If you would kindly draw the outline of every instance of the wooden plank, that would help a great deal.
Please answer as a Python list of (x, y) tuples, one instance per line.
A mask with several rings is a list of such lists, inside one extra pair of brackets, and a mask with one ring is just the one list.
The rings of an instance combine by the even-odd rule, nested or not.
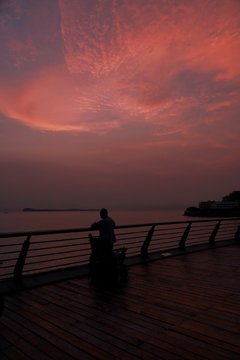
[(174, 327), (173, 326), (172, 330), (178, 333), (187, 335), (188, 336), (202, 341), (207, 344), (213, 345), (220, 348), (221, 349), (229, 351), (229, 353), (232, 353), (232, 357), (228, 358), (233, 359), (239, 360), (240, 352), (239, 346), (235, 346), (224, 341), (217, 339), (214, 337), (206, 335), (204, 333), (196, 331), (198, 330), (195, 326), (195, 329), (188, 329), (188, 327), (184, 327), (184, 326), (179, 325)]
[[(124, 349), (130, 353), (135, 354), (140, 352), (142, 357), (144, 354), (144, 358), (156, 358), (145, 354), (143, 350), (139, 350), (132, 346), (126, 342), (121, 341), (114, 337), (105, 335), (96, 329), (93, 328), (89, 330), (86, 324), (79, 323), (75, 323), (75, 328), (63, 323), (57, 319), (55, 319), (51, 316), (41, 313), (41, 318), (50, 322), (50, 323), (58, 326), (58, 332), (60, 332), (59, 328), (64, 329), (71, 333), (75, 335), (80, 339), (84, 339), (93, 343), (106, 351), (111, 351), (111, 353), (114, 357), (122, 354)], [(100, 350), (98, 352), (98, 359), (102, 358)], [(115, 347), (110, 344), (114, 342)], [(100, 341), (100, 336), (104, 341)], [(105, 357), (107, 360), (107, 353)], [(117, 350), (116, 345), (118, 348)]]
[[(76, 337), (71, 337), (66, 331), (66, 337), (64, 330), (62, 332), (50, 324), (41, 320), (41, 319), (25, 310), (19, 308), (19, 307), (8, 302), (6, 306), (12, 309), (15, 314), (15, 318), (20, 319), (19, 322), (24, 324), (29, 330), (41, 336), (66, 353), (75, 358), (90, 360), (96, 358), (81, 349), (81, 341)], [(106, 355), (106, 359), (113, 359), (107, 353)], [(99, 359), (104, 359), (101, 355), (101, 351), (99, 351)]]
[(164, 334), (169, 337), (169, 341), (166, 337), (165, 341), (176, 344), (177, 346), (189, 349), (194, 353), (196, 352), (201, 355), (202, 354), (210, 360), (221, 360), (222, 357), (230, 359), (235, 360), (239, 359), (239, 355), (235, 354), (234, 353), (220, 347), (221, 343), (216, 341), (215, 344), (210, 343), (206, 342), (206, 337), (202, 336), (199, 334), (189, 331), (188, 333), (185, 329), (185, 333), (181, 333), (173, 330), (169, 330)]
[(239, 325), (240, 323), (235, 318), (235, 321), (231, 321), (224, 319), (224, 320), (216, 316), (212, 316), (208, 314), (204, 313), (198, 313), (198, 314), (194, 319), (194, 320), (210, 326), (213, 326), (217, 328), (223, 329), (229, 332), (230, 333), (232, 332), (240, 335), (240, 329)]
[[(136, 301), (133, 299), (129, 297), (125, 298), (125, 309), (126, 309), (143, 314), (147, 313), (146, 314), (146, 316), (163, 321), (163, 322), (172, 324), (173, 323), (181, 321), (183, 318), (187, 317), (187, 315), (183, 316), (185, 315), (179, 313), (179, 315), (174, 315), (166, 311), (157, 313), (153, 307), (149, 304), (143, 301)], [(113, 310), (113, 306), (111, 305), (107, 305), (103, 302), (99, 301), (96, 303), (95, 299), (91, 300), (87, 299), (85, 299), (85, 304), (91, 304), (92, 307), (101, 306), (102, 306), (102, 309), (107, 308), (111, 310), (112, 311)], [(62, 290), (58, 290), (56, 286), (51, 286), (51, 290), (57, 294), (63, 293), (62, 292)], [(70, 301), (72, 297), (72, 296), (71, 292), (68, 292), (66, 289), (64, 292), (64, 296), (69, 298)], [(79, 301), (80, 302), (84, 304), (82, 296)]]
[(1, 356), (1, 360), (7, 359), (8, 360), (31, 360), (31, 358), (29, 357), (21, 351), (16, 347), (13, 346), (3, 350)]
[[(77, 313), (82, 313), (91, 318), (101, 318), (108, 319), (114, 323), (119, 323), (132, 329), (145, 333), (149, 334), (153, 336), (161, 327), (162, 323), (158, 321), (153, 321), (145, 316), (141, 314), (136, 314), (126, 309), (117, 312), (117, 308), (112, 307), (108, 307), (103, 311), (104, 308), (98, 305), (95, 308), (87, 306), (81, 303), (80, 304), (69, 299), (65, 299), (65, 302), (60, 295), (54, 294), (55, 298), (54, 303), (59, 305), (60, 307), (67, 308)], [(44, 296), (48, 296), (47, 290), (44, 294)]]
[(157, 359), (177, 360), (179, 360), (184, 359), (184, 358), (171, 352), (167, 351), (166, 350), (152, 344), (146, 343), (144, 343), (141, 347), (150, 354), (153, 354), (157, 356)]
[(52, 344), (36, 334), (34, 334), (34, 327), (29, 329), (21, 325), (26, 323), (25, 322), (24, 318), (17, 316), (13, 312), (9, 311), (7, 316), (5, 317), (8, 318), (7, 324), (13, 328), (15, 332), (19, 333), (22, 337), (42, 351), (44, 352), (51, 357), (55, 358), (55, 357), (60, 360), (70, 360), (74, 359), (71, 357), (66, 353), (62, 351), (60, 351), (58, 347), (52, 345)]
[(239, 352), (240, 350), (240, 335), (232, 332), (230, 333), (224, 329), (216, 328), (212, 325), (206, 325), (196, 321), (198, 320), (188, 320), (190, 321), (183, 322), (180, 326), (191, 330), (193, 330), (202, 334), (204, 334), (210, 337), (210, 338), (214, 338), (221, 341), (226, 342), (235, 346), (235, 347), (239, 347)]
[(10, 346), (12, 345), (5, 339), (1, 336), (0, 337), (0, 350), (2, 350)]
[(91, 360), (89, 359), (117, 359), (126, 360), (147, 359), (199, 359), (221, 360), (225, 359), (237, 360), (240, 356), (240, 304), (239, 277), (240, 273), (239, 260), (240, 247), (237, 245), (160, 260), (131, 268), (128, 281), (113, 286), (103, 287), (90, 286), (87, 279), (74, 279), (5, 296), (5, 311), (0, 324), (0, 331), (4, 332), (2, 346), (4, 359), (24, 359), (38, 360), (37, 354), (43, 354), (46, 358)]
[[(52, 360), (49, 356), (39, 349), (38, 349), (23, 338), (13, 331), (11, 329), (13, 328), (15, 331), (14, 323), (10, 321), (5, 317), (3, 316), (1, 319), (1, 332), (3, 337), (12, 344), (12, 345), (17, 344), (18, 349), (27, 357), (31, 358), (32, 357), (37, 358), (37, 356), (43, 360)], [(9, 347), (5, 349), (2, 351), (8, 356), (9, 352), (12, 347)], [(11, 352), (12, 354), (12, 349)]]
[[(77, 313), (74, 313), (74, 322), (77, 320), (81, 321), (82, 325), (84, 323), (88, 325), (91, 324), (92, 326), (92, 332), (94, 329), (94, 327), (100, 329), (100, 328), (107, 333), (111, 334), (115, 334), (116, 339), (115, 343), (118, 338), (136, 346), (138, 346), (141, 340), (145, 340), (149, 337), (149, 330), (142, 327), (138, 326), (129, 323), (129, 319), (125, 323), (121, 325), (121, 321), (113, 315), (102, 316), (102, 312), (100, 311), (96, 314), (89, 313), (89, 317), (85, 317), (82, 315), (80, 315), (77, 308)], [(72, 308), (67, 302), (65, 305), (68, 309), (65, 308), (65, 313), (71, 316)], [(160, 328), (156, 327), (152, 333), (152, 336), (154, 336), (163, 330)], [(142, 336), (142, 330), (145, 334), (147, 331), (148, 336)], [(64, 311), (62, 307), (59, 307), (58, 311)], [(134, 332), (126, 327), (126, 326), (130, 325), (130, 329), (134, 329)], [(97, 322), (94, 321), (95, 315), (97, 315)], [(87, 314), (84, 310), (81, 314)], [(84, 331), (87, 331), (86, 327)]]
[[(157, 338), (150, 341), (150, 343), (154, 343), (158, 342), (158, 346), (165, 349), (172, 349), (173, 353), (177, 355), (179, 354), (185, 358), (191, 360), (192, 358), (197, 359), (197, 358), (202, 359), (203, 359), (203, 348), (199, 346), (196, 342), (193, 345), (193, 341), (186, 341), (186, 337), (184, 340), (173, 336), (171, 336), (173, 332), (169, 331), (169, 332), (157, 336)], [(216, 358), (216, 353), (213, 352), (206, 349), (204, 349), (204, 358), (206, 358), (210, 360), (215, 360)], [(226, 359), (225, 356), (221, 356), (220, 354), (217, 355), (218, 359), (218, 360), (222, 360)]]

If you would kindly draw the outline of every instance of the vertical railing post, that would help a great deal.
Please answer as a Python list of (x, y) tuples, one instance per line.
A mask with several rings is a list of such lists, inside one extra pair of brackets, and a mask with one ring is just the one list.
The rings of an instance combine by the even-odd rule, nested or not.
[(144, 242), (141, 249), (141, 256), (147, 258), (148, 258), (148, 248), (154, 232), (155, 225), (153, 225), (148, 233)]
[(179, 243), (179, 249), (181, 250), (185, 250), (185, 243), (187, 239), (188, 235), (189, 234), (192, 222), (190, 222), (186, 228), (181, 239)]
[(20, 283), (22, 282), (22, 273), (25, 262), (25, 260), (27, 256), (28, 250), (29, 248), (31, 235), (30, 234), (24, 242), (21, 250), (17, 261), (14, 270), (14, 281)]
[(236, 241), (240, 241), (240, 226), (238, 226), (238, 228), (234, 236), (234, 238)]
[(209, 238), (209, 244), (211, 245), (215, 245), (215, 238), (219, 229), (221, 222), (221, 220), (220, 220), (215, 227), (212, 233)]

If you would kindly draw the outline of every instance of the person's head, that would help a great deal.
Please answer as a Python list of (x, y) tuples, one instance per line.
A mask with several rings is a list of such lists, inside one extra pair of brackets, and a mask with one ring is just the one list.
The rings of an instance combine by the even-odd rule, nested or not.
[(108, 212), (107, 209), (103, 208), (103, 210), (102, 208), (100, 212), (100, 216), (103, 220), (104, 219), (108, 216)]

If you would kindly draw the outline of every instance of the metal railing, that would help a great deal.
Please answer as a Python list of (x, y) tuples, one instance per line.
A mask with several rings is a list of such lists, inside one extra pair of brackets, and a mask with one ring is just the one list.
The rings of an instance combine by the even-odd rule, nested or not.
[[(82, 228), (78, 229), (71, 229), (44, 231), (37, 231), (13, 233), (0, 233), (0, 261), (2, 265), (0, 276), (0, 280), (13, 277), (16, 282), (21, 282), (23, 276), (44, 272), (84, 265), (88, 263), (91, 250), (89, 240), (89, 232), (97, 236), (97, 231), (90, 228)], [(184, 251), (189, 246), (207, 243), (214, 246), (215, 242), (223, 240), (239, 240), (240, 234), (240, 218), (228, 218), (226, 219), (219, 219), (158, 223), (153, 223), (121, 226), (117, 226), (115, 230), (117, 241), (116, 247), (128, 247), (127, 257), (140, 255), (144, 258), (148, 258), (149, 254), (178, 248)]]

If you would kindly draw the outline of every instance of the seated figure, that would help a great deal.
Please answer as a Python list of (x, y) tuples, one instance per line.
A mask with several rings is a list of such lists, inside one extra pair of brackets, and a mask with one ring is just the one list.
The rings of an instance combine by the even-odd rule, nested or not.
[(89, 239), (91, 246), (91, 252), (89, 266), (90, 266), (89, 275), (89, 279), (96, 283), (104, 284), (109, 283), (116, 282), (119, 276), (123, 279), (127, 277), (128, 273), (127, 267), (123, 263), (125, 256), (126, 248), (123, 248), (112, 251), (111, 245), (110, 245), (108, 240), (97, 237), (93, 237), (92, 234), (89, 234)]

